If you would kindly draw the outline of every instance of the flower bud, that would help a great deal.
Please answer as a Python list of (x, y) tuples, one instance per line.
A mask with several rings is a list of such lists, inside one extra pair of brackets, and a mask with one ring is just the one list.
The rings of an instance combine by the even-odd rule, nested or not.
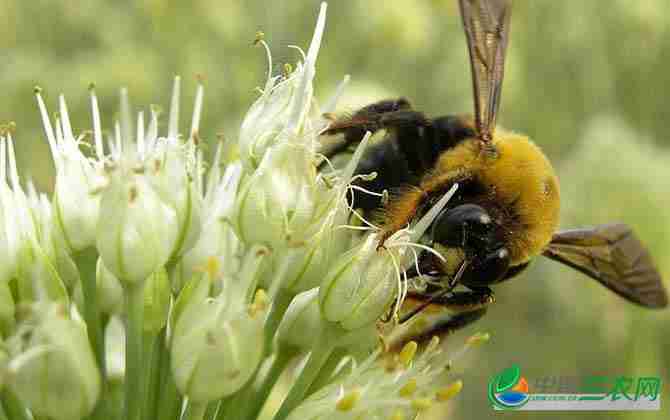
[(261, 360), (263, 353), (263, 317), (261, 313), (252, 314), (243, 312), (233, 319), (225, 319), (225, 302), (218, 299), (208, 298), (190, 313), (184, 313), (179, 317), (172, 343), (172, 370), (178, 389), (192, 401), (204, 402), (222, 398), (235, 392), (243, 386), (255, 371)]
[[(234, 207), (237, 190), (241, 174), (241, 165), (233, 164), (227, 167), (221, 180), (217, 174), (218, 166), (213, 168), (210, 174), (210, 181), (214, 184), (208, 184), (208, 189), (204, 202), (204, 212), (203, 225), (201, 231), (207, 233), (200, 235), (194, 247), (185, 253), (180, 262), (170, 275), (174, 291), (179, 291), (185, 282), (191, 279), (199, 267), (204, 267), (210, 257), (217, 256), (221, 261), (222, 271), (229, 273), (235, 273), (239, 270), (238, 252), (242, 245), (233, 230), (230, 219)], [(220, 159), (221, 148), (218, 148), (216, 162)]]
[(298, 243), (313, 234), (317, 221), (313, 219), (316, 204), (316, 171), (312, 161), (311, 153), (303, 147), (286, 143), (282, 143), (267, 150), (259, 167), (245, 184), (238, 199), (237, 218), (237, 228), (241, 239), (248, 244), (263, 244), (279, 248), (286, 246), (287, 242)]
[(21, 353), (14, 356), (8, 367), (10, 374), (9, 384), (11, 388), (36, 417), (43, 417), (58, 420), (70, 420), (83, 418), (93, 410), (100, 392), (101, 380), (86, 334), (86, 327), (81, 323), (69, 318), (61, 305), (51, 305), (40, 317), (28, 338), (14, 337), (13, 340), (26, 340), (21, 345)]
[[(238, 391), (257, 369), (263, 355), (264, 339), (263, 325), (267, 306), (267, 295), (259, 289), (253, 296), (257, 277), (267, 253), (266, 248), (252, 246), (246, 253), (239, 272), (229, 276), (222, 271), (221, 260), (211, 257), (202, 274), (191, 279), (183, 288), (172, 311), (172, 321), (174, 325), (172, 344), (172, 369), (178, 389), (194, 401), (205, 402), (224, 397)], [(209, 296), (214, 290), (214, 280), (223, 275), (223, 285), (220, 292), (214, 297)]]
[(319, 338), (324, 320), (321, 315), (318, 303), (318, 287), (301, 293), (294, 297), (283, 317), (277, 332), (277, 337), (278, 343), (282, 351), (289, 351), (293, 352), (308, 351), (313, 345), (315, 340)]
[[(20, 188), (12, 139), (9, 133), (5, 136), (0, 134), (0, 281), (7, 281), (16, 276), (17, 264), (17, 257), (22, 240), (24, 220), (30, 220), (27, 207), (25, 203), (25, 197), (20, 197), (21, 193)], [(6, 180), (6, 176), (11, 179), (11, 189)]]
[(150, 167), (148, 180), (163, 202), (175, 212), (178, 229), (176, 241), (170, 253), (170, 258), (175, 259), (194, 246), (201, 232), (202, 204), (202, 198), (196, 188), (189, 169), (194, 165), (191, 161), (195, 159), (192, 149), (180, 143), (175, 139), (159, 139)]
[(175, 211), (164, 203), (142, 175), (114, 174), (109, 185), (102, 195), (100, 219), (97, 228), (97, 247), (105, 266), (123, 283), (137, 283), (143, 281), (151, 274), (165, 264), (176, 241), (177, 223)]
[(120, 282), (105, 266), (101, 258), (98, 258), (96, 268), (97, 303), (98, 303), (101, 313), (110, 314), (119, 312), (122, 308), (124, 303), (123, 288)]
[(336, 230), (324, 229), (309, 239), (304, 246), (292, 248), (282, 255), (282, 258), (287, 260), (288, 268), (284, 276), (282, 287), (293, 294), (314, 288), (319, 286), (333, 261), (348, 249), (350, 242), (349, 232), (342, 229)]
[(0, 282), (7, 282), (16, 275), (16, 257), (18, 252), (19, 230), (15, 222), (15, 218), (11, 192), (4, 183), (4, 180), (0, 180)]
[(53, 262), (39, 244), (33, 241), (32, 245), (28, 240), (25, 240), (19, 252), (18, 259), (17, 276), (18, 294), (20, 300), (31, 301), (58, 301), (64, 303), (69, 301), (67, 290), (56, 270)]
[[(268, 78), (261, 97), (252, 105), (244, 119), (240, 129), (239, 146), (241, 157), (247, 169), (257, 167), (263, 160), (269, 148), (288, 140), (295, 140), (296, 135), (304, 133), (317, 132), (307, 117), (312, 105), (313, 81), (317, 57), (325, 26), (326, 6), (324, 2), (321, 7), (316, 26), (310, 46), (303, 63), (299, 63), (294, 71), (288, 73), (284, 79), (279, 76), (272, 77), (273, 67), (269, 49), (262, 39), (257, 40), (266, 48), (268, 59)], [(307, 136), (301, 136), (298, 140), (311, 148), (314, 134)]]
[(320, 286), (319, 299), (323, 315), (329, 321), (338, 323), (347, 330), (355, 329), (373, 323), (381, 317), (395, 297), (399, 278), (397, 263), (398, 256), (395, 249), (383, 250), (378, 252), (376, 248), (377, 242), (375, 235), (371, 235), (360, 245), (347, 252), (334, 262)]
[(125, 329), (123, 323), (118, 315), (114, 315), (110, 319), (105, 329), (105, 362), (107, 379), (114, 382), (122, 382), (125, 377)]
[(86, 157), (79, 148), (80, 140), (75, 138), (70, 123), (67, 107), (63, 96), (59, 97), (60, 118), (56, 123), (56, 131), (53, 130), (45, 105), (39, 92), (37, 98), (47, 139), (52, 153), (56, 170), (56, 179), (53, 200), (55, 222), (62, 235), (69, 252), (78, 252), (95, 244), (96, 226), (98, 219), (100, 196), (94, 192), (102, 181), (93, 162)]

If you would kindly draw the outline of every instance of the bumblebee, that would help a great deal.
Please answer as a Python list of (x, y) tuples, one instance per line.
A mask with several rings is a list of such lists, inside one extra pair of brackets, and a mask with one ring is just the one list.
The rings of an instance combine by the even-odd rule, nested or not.
[[(431, 118), (414, 109), (406, 98), (384, 100), (367, 106), (346, 117), (333, 119), (324, 135), (341, 135), (341, 141), (323, 153), (331, 157), (362, 139), (364, 133), (386, 130), (386, 138), (366, 150), (357, 170), (358, 174), (378, 173), (374, 180), (365, 183), (365, 188), (377, 193), (387, 190), (396, 191), (386, 204), (376, 195), (353, 191), (350, 198), (356, 207), (369, 214), (382, 210), (383, 218), (380, 248), (388, 237), (424, 213), (457, 183), (457, 192), (432, 224), (427, 240), (445, 258), (441, 259), (430, 253), (420, 253), (418, 264), (406, 271), (409, 278), (426, 275), (434, 279), (425, 290), (412, 291), (408, 296), (421, 304), (402, 318), (407, 320), (430, 304), (446, 307), (455, 315), (438, 323), (425, 333), (427, 337), (452, 331), (480, 318), (495, 298), (490, 286), (516, 276), (526, 268), (534, 257), (542, 255), (578, 270), (630, 301), (649, 308), (666, 308), (668, 300), (661, 278), (648, 252), (629, 227), (623, 224), (611, 224), (575, 230), (558, 231), (560, 202), (559, 182), (551, 163), (537, 145), (524, 135), (495, 129), (501, 95), (511, 11), (511, 0), (458, 0), (469, 51), (474, 93), (474, 118), (463, 116), (446, 116)], [(466, 291), (453, 291), (457, 285), (465, 286)]]

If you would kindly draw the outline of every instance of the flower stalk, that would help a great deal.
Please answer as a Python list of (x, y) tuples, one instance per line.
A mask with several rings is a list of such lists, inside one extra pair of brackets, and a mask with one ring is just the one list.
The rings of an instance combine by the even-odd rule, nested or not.
[(84, 317), (88, 330), (88, 337), (95, 355), (98, 367), (101, 371), (103, 378), (105, 377), (104, 337), (101, 316), (98, 303), (97, 278), (97, 265), (98, 255), (95, 248), (89, 248), (78, 253), (75, 257), (76, 264), (80, 271), (79, 275), (81, 280), (82, 289), (84, 301)]
[(125, 387), (125, 418), (129, 420), (140, 420), (141, 410), (143, 402), (145, 398), (143, 358), (144, 347), (143, 343), (144, 297), (143, 282), (138, 284), (127, 284), (125, 291), (125, 301), (127, 313), (126, 332), (126, 363), (125, 370), (126, 374)]

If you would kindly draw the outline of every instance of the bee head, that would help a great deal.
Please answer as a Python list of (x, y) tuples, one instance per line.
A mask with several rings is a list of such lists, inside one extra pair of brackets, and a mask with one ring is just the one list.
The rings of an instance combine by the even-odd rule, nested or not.
[(495, 228), (493, 220), (486, 210), (480, 206), (472, 204), (463, 204), (453, 208), (447, 209), (440, 213), (433, 224), (432, 233), (432, 237), (433, 241), (447, 247), (463, 248), (467, 254), (472, 254), (484, 249), (488, 248), (490, 243), (494, 240)]

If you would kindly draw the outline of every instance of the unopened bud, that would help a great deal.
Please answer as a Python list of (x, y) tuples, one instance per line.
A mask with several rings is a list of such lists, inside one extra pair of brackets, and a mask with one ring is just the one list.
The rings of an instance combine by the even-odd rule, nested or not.
[(342, 255), (333, 265), (321, 284), (319, 297), (322, 312), (327, 320), (338, 323), (344, 328), (350, 330), (374, 323), (385, 312), (396, 295), (397, 285), (397, 272), (390, 251), (376, 251), (376, 244), (374, 237), (370, 237), (363, 244)]
[(165, 264), (176, 240), (177, 230), (176, 214), (173, 209), (163, 203), (156, 193), (140, 174), (127, 180), (114, 177), (110, 186), (104, 191), (101, 203), (100, 222), (97, 226), (97, 247), (106, 267), (123, 283), (137, 283), (143, 281), (151, 274)]
[[(11, 375), (9, 384), (12, 389), (36, 417), (43, 417), (58, 420), (67, 420), (80, 419), (88, 415), (93, 409), (100, 393), (101, 381), (99, 372), (87, 338), (85, 325), (68, 318), (63, 310), (51, 308), (50, 313), (42, 317), (33, 331), (23, 353), (15, 357), (9, 365)], [(67, 398), (63, 398), (66, 391)]]

